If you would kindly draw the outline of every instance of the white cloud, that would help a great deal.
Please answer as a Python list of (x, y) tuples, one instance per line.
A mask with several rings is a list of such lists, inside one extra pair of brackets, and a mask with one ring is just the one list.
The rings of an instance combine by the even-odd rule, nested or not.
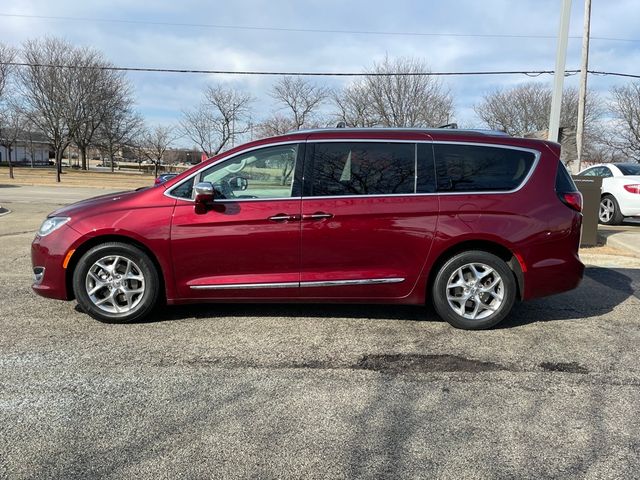
[[(28, 38), (44, 35), (62, 36), (75, 43), (99, 48), (115, 65), (203, 69), (315, 71), (358, 71), (388, 55), (423, 57), (434, 71), (554, 69), (556, 43), (554, 38), (501, 38), (446, 36), (369, 35), (334, 33), (308, 33), (260, 30), (243, 30), (203, 27), (72, 21), (0, 17), (0, 41), (16, 45)], [(352, 1), (294, 2), (267, 0), (224, 2), (198, 2), (194, 0), (145, 2), (138, 0), (100, 0), (95, 2), (30, 0), (4, 0), (0, 13), (150, 21), (154, 22), (342, 30), (475, 34), (556, 35), (560, 3), (556, 0), (451, 0), (447, 2), (427, 2), (416, 0), (389, 2)], [(203, 86), (212, 82), (223, 82), (248, 90), (256, 97), (257, 116), (265, 115), (273, 104), (267, 93), (275, 77), (254, 77), (175, 74), (132, 73), (128, 76), (134, 84), (141, 112), (152, 121), (168, 123), (177, 121), (181, 110), (198, 103)], [(639, 38), (640, 10), (636, 0), (622, 0), (614, 2), (593, 2), (592, 35), (597, 37)], [(524, 76), (449, 77), (445, 79), (455, 97), (458, 120), (465, 124), (476, 123), (472, 108), (485, 92), (531, 80)], [(590, 68), (635, 73), (640, 60), (640, 42), (617, 42), (593, 39)], [(580, 35), (582, 27), (582, 2), (572, 2), (571, 35)], [(591, 77), (589, 86), (603, 92), (625, 80), (606, 77)], [(572, 39), (569, 45), (567, 68), (577, 68), (580, 60), (580, 39)], [(345, 85), (349, 78), (316, 78), (316, 82), (334, 86)], [(567, 85), (577, 85), (577, 78), (566, 79)], [(545, 76), (534, 80), (551, 82), (551, 77)]]

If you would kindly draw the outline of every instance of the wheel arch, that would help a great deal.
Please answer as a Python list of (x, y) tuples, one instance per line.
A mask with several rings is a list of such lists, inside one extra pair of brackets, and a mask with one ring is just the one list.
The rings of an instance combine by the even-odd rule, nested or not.
[(431, 293), (436, 276), (443, 265), (454, 256), (465, 251), (474, 250), (484, 251), (493, 254), (502, 259), (513, 272), (516, 282), (517, 290), (516, 294), (518, 299), (522, 300), (525, 290), (524, 273), (520, 261), (515, 253), (508, 247), (500, 243), (489, 240), (464, 240), (448, 247), (436, 258), (430, 269), (427, 280), (427, 298), (431, 298), (430, 291)]
[(84, 254), (92, 248), (98, 245), (109, 242), (118, 242), (132, 245), (144, 251), (149, 257), (157, 270), (160, 283), (160, 290), (161, 296), (166, 298), (166, 286), (164, 272), (157, 257), (151, 249), (143, 243), (129, 236), (114, 234), (108, 234), (88, 238), (78, 246), (75, 249), (68, 263), (65, 274), (65, 283), (68, 299), (72, 301), (75, 297), (75, 293), (73, 287), (73, 278), (74, 272), (80, 260)]

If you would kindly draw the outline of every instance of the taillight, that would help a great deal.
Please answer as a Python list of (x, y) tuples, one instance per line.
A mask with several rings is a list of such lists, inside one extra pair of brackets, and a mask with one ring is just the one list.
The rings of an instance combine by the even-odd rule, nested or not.
[(624, 185), (624, 189), (629, 192), (635, 194), (640, 194), (640, 184), (630, 184), (628, 185)]
[(583, 200), (581, 193), (577, 192), (569, 192), (567, 193), (560, 193), (559, 196), (561, 201), (566, 205), (572, 209), (578, 212), (582, 212)]
[(555, 190), (559, 199), (566, 205), (573, 210), (580, 212), (582, 211), (583, 199), (571, 177), (563, 164), (559, 161), (556, 175)]

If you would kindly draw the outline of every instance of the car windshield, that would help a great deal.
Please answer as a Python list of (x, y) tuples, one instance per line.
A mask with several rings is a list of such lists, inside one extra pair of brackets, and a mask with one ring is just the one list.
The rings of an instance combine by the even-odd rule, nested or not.
[(640, 164), (618, 164), (616, 165), (623, 175), (627, 176), (628, 175), (640, 175)]

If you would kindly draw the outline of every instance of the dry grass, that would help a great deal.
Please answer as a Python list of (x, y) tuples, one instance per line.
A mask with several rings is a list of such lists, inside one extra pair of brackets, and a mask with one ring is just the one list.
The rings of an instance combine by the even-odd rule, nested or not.
[(609, 255), (624, 256), (635, 257), (632, 253), (626, 250), (619, 249), (606, 245), (600, 245), (590, 247), (582, 247), (580, 250), (580, 254), (599, 255)]
[[(152, 185), (154, 180), (154, 175), (132, 172), (106, 172), (84, 171), (63, 168), (60, 185), (72, 187), (87, 187), (111, 189), (132, 189)], [(9, 167), (0, 167), (0, 183), (18, 185), (56, 185), (56, 173), (54, 168), (14, 168), (14, 179), (9, 179)]]

